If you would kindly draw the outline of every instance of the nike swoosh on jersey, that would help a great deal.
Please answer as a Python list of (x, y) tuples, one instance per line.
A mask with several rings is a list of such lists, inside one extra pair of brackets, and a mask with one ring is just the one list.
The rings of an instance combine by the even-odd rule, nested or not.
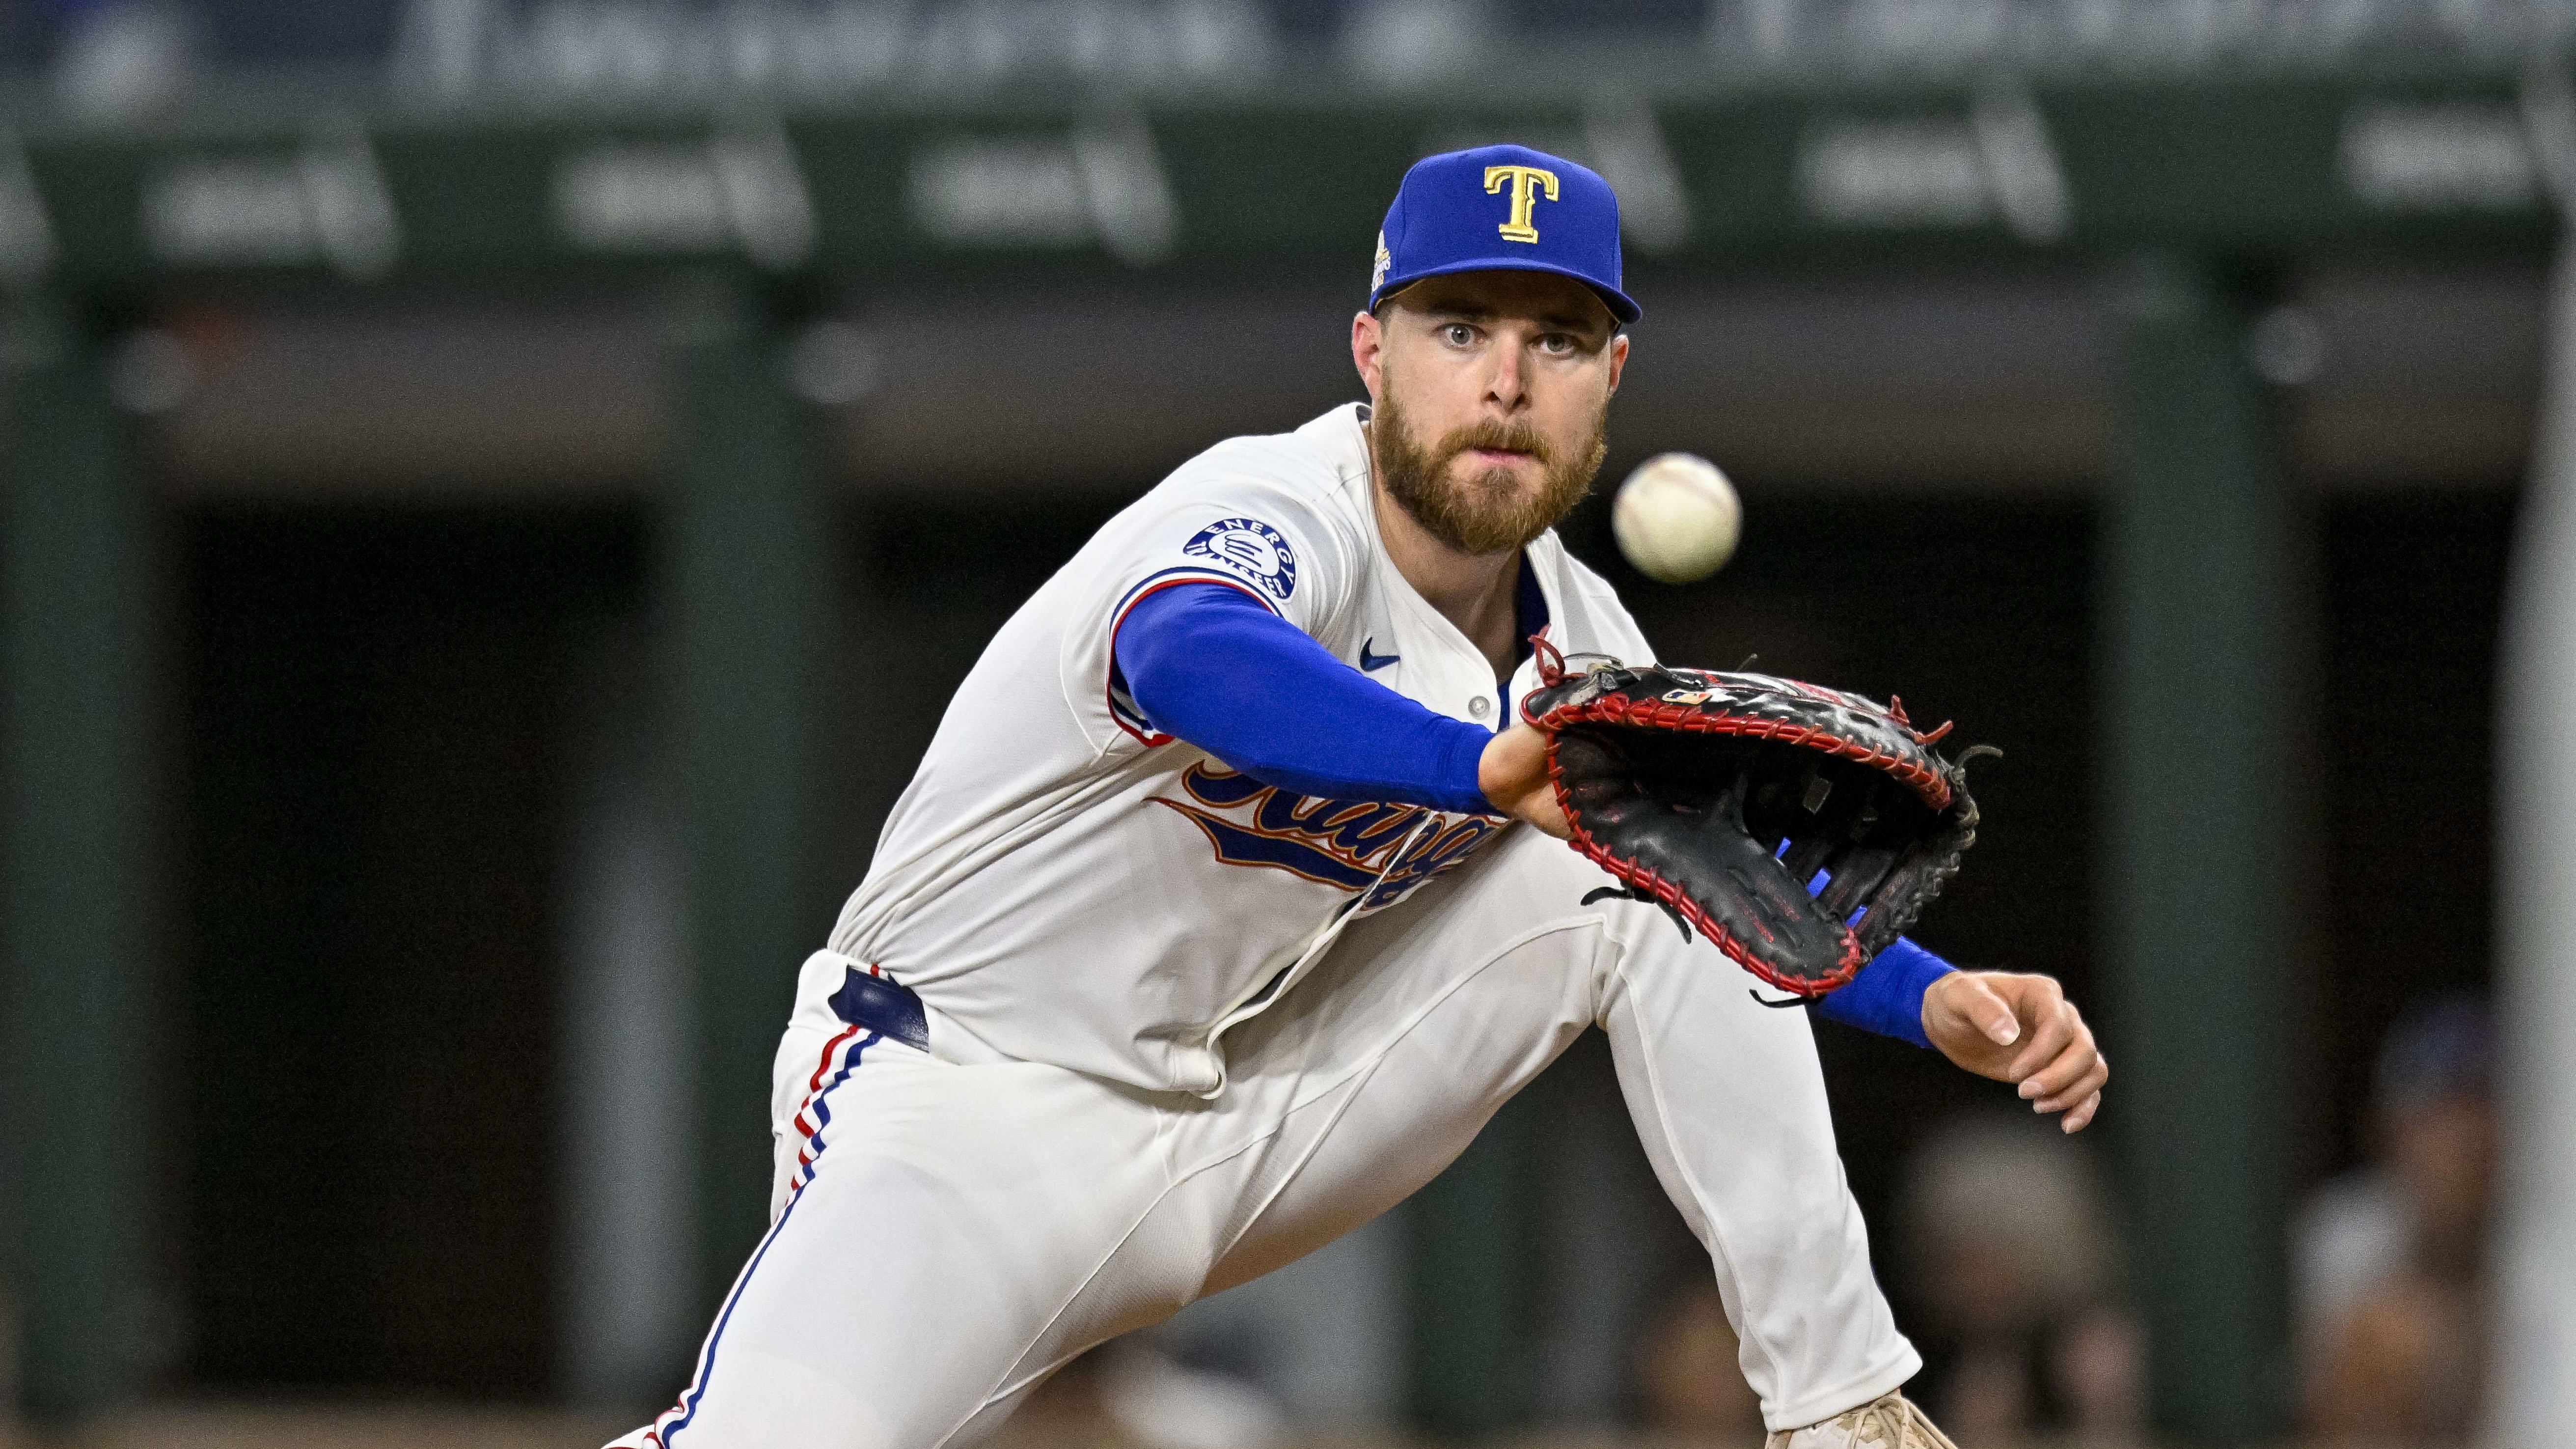
[(1359, 654), (1359, 667), (1365, 672), (1373, 672), (1399, 661), (1400, 656), (1392, 654), (1382, 655), (1372, 655), (1373, 635), (1364, 642)]

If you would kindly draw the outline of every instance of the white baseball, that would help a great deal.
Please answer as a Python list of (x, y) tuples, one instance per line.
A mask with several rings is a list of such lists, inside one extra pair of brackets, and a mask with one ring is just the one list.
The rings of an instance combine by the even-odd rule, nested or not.
[(1709, 576), (1726, 563), (1739, 543), (1742, 505), (1726, 476), (1706, 459), (1684, 452), (1667, 452), (1648, 459), (1627, 476), (1613, 499), (1612, 526), (1619, 548), (1632, 565), (1648, 577), (1671, 585), (1690, 582)]

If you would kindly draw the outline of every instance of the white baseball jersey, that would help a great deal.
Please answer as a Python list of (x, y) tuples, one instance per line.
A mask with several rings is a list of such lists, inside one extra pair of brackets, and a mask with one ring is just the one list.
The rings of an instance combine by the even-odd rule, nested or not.
[[(1216, 582), (1245, 592), (1387, 687), (1454, 718), (1499, 728), (1538, 680), (1530, 662), (1498, 693), (1489, 660), (1402, 578), (1378, 539), (1362, 406), (1349, 404), (1284, 435), (1234, 438), (1205, 451), (1107, 524), (1000, 630), (952, 701), (919, 770), (889, 818), (868, 876), (844, 908), (831, 945), (916, 989), (927, 1007), (933, 1052), (956, 1061), (1003, 1057), (1046, 1063), (1156, 1091), (1219, 1092), (1225, 1083), (1223, 1032), (1289, 992), (1352, 917), (1384, 909), (1459, 862), (1510, 822), (1401, 804), (1308, 797), (1265, 786), (1191, 745), (1157, 732), (1124, 692), (1112, 659), (1116, 622), (1146, 593), (1183, 582)], [(1651, 652), (1610, 588), (1548, 533), (1526, 549), (1557, 648), (1645, 661)]]

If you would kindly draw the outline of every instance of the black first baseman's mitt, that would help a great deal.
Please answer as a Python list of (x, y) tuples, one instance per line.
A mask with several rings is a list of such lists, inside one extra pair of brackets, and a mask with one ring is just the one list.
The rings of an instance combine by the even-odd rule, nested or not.
[[(1886, 708), (1852, 694), (1758, 674), (1625, 665), (1597, 659), (1575, 674), (1541, 641), (1543, 687), (1526, 698), (1523, 717), (1549, 734), (1549, 773), (1579, 849), (1627, 886), (1626, 894), (1661, 906), (1761, 979), (1800, 996), (1819, 996), (1848, 982), (1868, 960), (1905, 930), (1957, 870), (1979, 819), (1960, 767), (1984, 746), (1951, 763), (1930, 748), (1950, 727), (1918, 733), (1895, 700)], [(1831, 882), (1812, 898), (1807, 887), (1821, 869)]]

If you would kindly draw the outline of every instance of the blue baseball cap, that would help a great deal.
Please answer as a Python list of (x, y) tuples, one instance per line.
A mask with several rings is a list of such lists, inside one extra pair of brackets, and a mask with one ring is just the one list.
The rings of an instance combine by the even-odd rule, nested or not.
[(1591, 169), (1549, 154), (1517, 145), (1492, 145), (1431, 156), (1415, 163), (1405, 175), (1380, 231), (1368, 305), (1373, 311), (1386, 296), (1422, 278), (1465, 271), (1501, 269), (1553, 272), (1587, 284), (1623, 324), (1638, 321), (1642, 311), (1620, 288), (1622, 268), (1617, 197), (1606, 181)]

